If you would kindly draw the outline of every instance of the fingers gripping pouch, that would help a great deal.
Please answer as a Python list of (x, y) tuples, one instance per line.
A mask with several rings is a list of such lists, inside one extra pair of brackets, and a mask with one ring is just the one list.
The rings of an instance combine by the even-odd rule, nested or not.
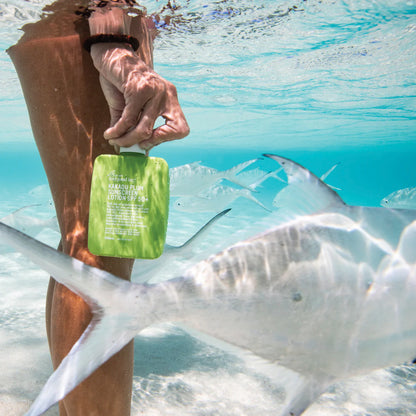
[(139, 146), (133, 148), (122, 148), (119, 155), (101, 155), (97, 157), (94, 163), (91, 188), (88, 239), (88, 247), (91, 253), (102, 256), (151, 259), (159, 257), (163, 251), (166, 236), (169, 202), (169, 170), (165, 159), (145, 156)]

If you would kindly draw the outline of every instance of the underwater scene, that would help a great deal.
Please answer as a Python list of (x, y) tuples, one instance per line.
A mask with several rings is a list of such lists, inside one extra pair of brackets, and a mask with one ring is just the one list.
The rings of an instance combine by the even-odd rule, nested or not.
[[(139, 2), (152, 16), (158, 32), (154, 46), (154, 65), (156, 72), (176, 85), (179, 100), (191, 130), (189, 137), (157, 146), (149, 154), (167, 160), (170, 174), (170, 203), (166, 244), (171, 248), (156, 260), (136, 260), (131, 281), (155, 283), (182, 276), (188, 268), (231, 244), (273, 228), (290, 216), (293, 201), (283, 192), (294, 175), (269, 155), (276, 155), (295, 161), (318, 177), (349, 206), (416, 210), (416, 1), (383, 0), (217, 1), (187, 0), (168, 1), (148, 0)], [(162, 324), (145, 329), (136, 336), (132, 415), (163, 415), (279, 415), (291, 387), (270, 376), (263, 368), (214, 342), (200, 338), (173, 324)], [(19, 41), (23, 24), (37, 21), (50, 0), (9, 0), (0, 4), (0, 220), (56, 249), (61, 239), (49, 186), (34, 140), (23, 94), (7, 48)], [(0, 416), (24, 415), (52, 373), (45, 324), (45, 298), (50, 275), (0, 240)], [(416, 357), (416, 348), (410, 361), (334, 381), (305, 411), (306, 416), (416, 415), (416, 368), (411, 359)], [(309, 192), (302, 212), (313, 212), (325, 194)], [(332, 310), (322, 307), (323, 326)], [(44, 414), (58, 415), (57, 404)], [(378, 317), (390, 322), (391, 316)]]

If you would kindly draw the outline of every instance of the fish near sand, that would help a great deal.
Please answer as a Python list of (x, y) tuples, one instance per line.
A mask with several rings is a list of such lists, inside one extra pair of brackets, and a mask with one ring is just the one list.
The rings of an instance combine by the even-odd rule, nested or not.
[(280, 220), (276, 212), (269, 216), (275, 225), (259, 235), (236, 243), (190, 268), (180, 277), (153, 285), (134, 284), (84, 264), (0, 223), (0, 238), (15, 247), (69, 288), (84, 298), (94, 314), (91, 323), (48, 381), (26, 415), (38, 415), (62, 398), (141, 330), (157, 322), (179, 322), (226, 345), (259, 357), (259, 362), (269, 362), (279, 376), (279, 369), (284, 368), (294, 377), (278, 415), (282, 416), (299, 415), (335, 381), (377, 369), (410, 361), (415, 357), (416, 349), (416, 211), (348, 206), (335, 192), (309, 171), (292, 161), (273, 155), (266, 155), (281, 164), (288, 177), (288, 185), (281, 199), (288, 204), (280, 210)]
[(238, 185), (244, 187), (246, 187), (244, 183), (239, 181), (237, 174), (255, 162), (260, 159), (254, 159), (239, 164), (227, 170), (221, 171), (210, 167), (204, 166), (199, 162), (195, 162), (177, 167), (170, 168), (169, 172), (170, 180), (170, 196), (194, 196), (205, 190), (221, 180), (225, 179)]
[(407, 188), (400, 189), (389, 194), (389, 195), (382, 199), (381, 204), (382, 206), (390, 208), (405, 209), (416, 209), (416, 187), (409, 187)]

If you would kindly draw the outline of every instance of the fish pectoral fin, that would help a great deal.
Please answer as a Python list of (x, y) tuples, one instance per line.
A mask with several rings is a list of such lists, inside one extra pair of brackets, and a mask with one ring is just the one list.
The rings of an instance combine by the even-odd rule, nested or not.
[(179, 246), (174, 247), (177, 249), (181, 249), (190, 248), (196, 241), (200, 241), (201, 239), (212, 225), (222, 217), (226, 214), (231, 211), (231, 208), (229, 208), (224, 210), (217, 214), (213, 217), (206, 223), (191, 237), (183, 244)]
[(210, 345), (236, 357), (245, 363), (246, 367), (254, 371), (259, 372), (272, 380), (277, 379), (281, 376), (276, 373), (279, 367), (273, 363), (260, 357), (251, 351), (240, 347), (237, 345), (215, 337), (206, 333), (190, 327), (184, 324), (175, 322), (175, 326), (188, 333), (188, 334), (206, 344)]
[(260, 158), (256, 158), (239, 164), (223, 172), (224, 174), (224, 178), (231, 182), (240, 186), (243, 188), (250, 189), (250, 185), (248, 185), (241, 181), (240, 180), (237, 175), (243, 170), (252, 164), (262, 159)]
[(194, 234), (184, 243), (178, 246), (173, 246), (165, 243), (165, 250), (171, 251), (175, 251), (177, 253), (182, 250), (190, 248), (190, 246), (193, 246), (196, 241), (200, 241), (201, 239), (212, 225), (222, 217), (226, 214), (231, 211), (231, 207), (220, 212), (213, 217), (206, 223)]
[(309, 377), (277, 363), (273, 363), (268, 360), (257, 355), (251, 351), (240, 347), (239, 346), (194, 329), (182, 324), (175, 323), (176, 327), (180, 328), (194, 337), (205, 343), (228, 353), (241, 360), (249, 371), (265, 377), (278, 389), (282, 389), (285, 393), (285, 398), (278, 416), (297, 416), (302, 414), (327, 388), (331, 383), (331, 381)]
[(59, 366), (49, 378), (45, 385), (25, 416), (35, 416), (40, 415), (64, 397), (98, 368), (102, 364), (121, 349), (134, 337), (135, 333), (125, 330), (116, 316), (101, 316), (97, 312), (89, 325), (64, 359)]

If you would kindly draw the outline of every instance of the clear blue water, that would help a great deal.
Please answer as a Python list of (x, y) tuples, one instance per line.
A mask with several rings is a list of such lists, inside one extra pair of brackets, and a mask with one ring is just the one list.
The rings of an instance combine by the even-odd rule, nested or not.
[[(319, 176), (339, 162), (327, 182), (341, 189), (339, 193), (348, 204), (377, 206), (383, 197), (396, 189), (416, 186), (416, 1), (381, 0), (233, 1), (173, 1), (174, 8), (164, 9), (165, 1), (143, 1), (149, 12), (171, 20), (169, 25), (159, 24), (160, 32), (155, 44), (155, 70), (176, 84), (181, 102), (191, 128), (191, 135), (184, 140), (160, 146), (153, 154), (164, 157), (171, 167), (199, 160), (209, 166), (224, 169), (267, 152), (289, 157), (309, 168)], [(148, 415), (162, 414), (206, 415), (210, 414), (271, 414), (275, 405), (268, 387), (229, 358), (204, 347), (182, 334), (164, 334), (165, 342), (138, 340), (136, 368), (134, 411)], [(50, 370), (42, 319), (43, 299), (48, 278), (15, 253), (1, 256), (0, 292), (7, 296), (1, 309), (0, 349), (13, 358), (0, 360), (3, 374), (0, 390), (0, 414), (20, 414), (34, 396)], [(16, 75), (5, 50), (20, 38), (19, 27), (24, 23), (37, 20), (45, 0), (10, 0), (0, 5), (0, 217), (31, 202), (31, 190), (47, 182), (34, 144), (25, 105)], [(411, 367), (401, 367), (391, 372), (382, 372), (338, 386), (324, 397), (308, 414), (354, 415), (375, 414), (416, 415), (416, 402), (413, 398), (415, 374)], [(174, 212), (169, 238), (184, 237), (207, 217), (185, 218)], [(19, 380), (33, 360), (31, 354), (36, 357), (37, 365), (23, 384)], [(41, 237), (55, 245), (57, 235), (45, 231)], [(270, 170), (275, 168), (271, 161), (262, 160), (260, 166)], [(275, 191), (274, 183), (268, 181), (269, 200)], [(226, 407), (218, 413), (218, 403), (221, 399)], [(146, 363), (150, 357), (155, 367), (149, 368)], [(250, 215), (262, 215), (261, 210), (253, 210)]]

